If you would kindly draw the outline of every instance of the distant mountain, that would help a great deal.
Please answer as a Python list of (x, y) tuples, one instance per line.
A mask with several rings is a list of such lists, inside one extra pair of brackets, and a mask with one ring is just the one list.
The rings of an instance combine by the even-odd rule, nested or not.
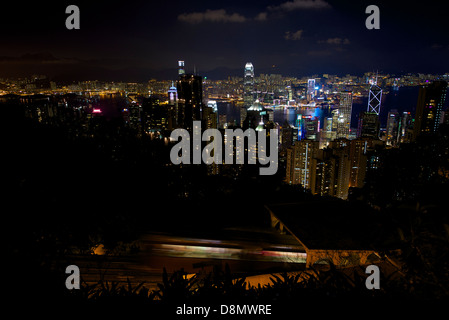
[(206, 71), (204, 73), (200, 71), (200, 76), (205, 76), (209, 79), (214, 80), (219, 80), (226, 79), (230, 76), (236, 76), (243, 77), (243, 68), (239, 69), (233, 69), (226, 67), (218, 67), (212, 70)]
[(51, 53), (45, 52), (41, 52), (43, 53), (27, 53), (22, 55), (18, 57), (4, 56), (0, 56), (0, 62), (29, 62), (33, 61), (37, 62), (48, 61), (54, 61), (59, 60), (61, 59), (54, 57)]

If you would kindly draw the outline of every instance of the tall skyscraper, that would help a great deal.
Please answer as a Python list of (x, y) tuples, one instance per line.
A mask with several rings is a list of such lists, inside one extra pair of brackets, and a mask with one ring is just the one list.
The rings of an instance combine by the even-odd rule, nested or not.
[(168, 95), (169, 115), (169, 126), (171, 129), (177, 127), (178, 119), (177, 119), (179, 111), (178, 108), (178, 97), (177, 88), (175, 87), (173, 81), (172, 84), (168, 91)]
[(367, 139), (355, 139), (350, 142), (349, 149), (350, 174), (349, 179), (349, 187), (353, 187), (362, 188), (364, 184), (365, 177), (367, 166), (367, 159), (366, 152), (368, 143)]
[(413, 137), (412, 117), (410, 112), (403, 112), (399, 123), (398, 134), (398, 143), (407, 143), (411, 141)]
[(202, 77), (190, 74), (182, 74), (177, 82), (178, 102), (178, 127), (184, 128), (188, 130), (192, 130), (193, 121), (197, 120), (201, 120), (201, 112), (203, 104), (202, 91)]
[(142, 105), (142, 127), (145, 133), (157, 132), (161, 132), (169, 130), (169, 107), (165, 105), (161, 105), (158, 97), (152, 96), (148, 97), (150, 98), (144, 98)]
[(244, 74), (243, 93), (244, 107), (248, 109), (252, 106), (255, 100), (254, 95), (255, 88), (254, 87), (255, 83), (254, 78), (254, 68), (253, 63), (249, 62), (245, 64)]
[(389, 112), (388, 113), (386, 131), (386, 145), (391, 146), (397, 146), (398, 137), (399, 131), (399, 122), (400, 124), (399, 114), (396, 109), (394, 109)]
[(315, 79), (308, 79), (307, 92), (307, 98), (312, 101), (315, 95)]
[(328, 148), (323, 149), (319, 149), (316, 156), (312, 161), (312, 165), (314, 169), (314, 175), (311, 190), (313, 194), (317, 194), (323, 196), (335, 196), (335, 190), (337, 186), (337, 174), (336, 169), (337, 159), (333, 155), (333, 150)]
[(378, 139), (380, 126), (379, 118), (378, 114), (377, 114), (373, 112), (369, 112), (365, 111), (367, 112), (361, 112), (359, 118), (358, 128), (358, 132), (357, 136), (359, 137), (366, 138)]
[(315, 156), (318, 150), (319, 143), (315, 141), (309, 140), (303, 140), (299, 141), (296, 141), (292, 147), (287, 149), (286, 176), (286, 183), (291, 184), (300, 184), (307, 189), (311, 189), (314, 174), (312, 168), (313, 170), (313, 164), (312, 160)]
[(180, 76), (185, 74), (184, 63), (184, 61), (178, 61), (178, 75)]
[(380, 113), (381, 103), (382, 93), (382, 89), (378, 86), (376, 85), (377, 81), (376, 79), (376, 83), (372, 84), (369, 91), (369, 95), (367, 111), (368, 112), (376, 113), (378, 116)]
[(340, 94), (340, 101), (338, 111), (337, 133), (336, 138), (349, 138), (350, 128), (351, 122), (352, 106), (353, 100), (351, 91), (341, 91)]
[(445, 81), (434, 81), (433, 83), (427, 86), (422, 86), (419, 91), (418, 99), (415, 118), (414, 131), (415, 138), (423, 134), (428, 134), (435, 133), (439, 127), (441, 118), (442, 110), (446, 98), (447, 82)]

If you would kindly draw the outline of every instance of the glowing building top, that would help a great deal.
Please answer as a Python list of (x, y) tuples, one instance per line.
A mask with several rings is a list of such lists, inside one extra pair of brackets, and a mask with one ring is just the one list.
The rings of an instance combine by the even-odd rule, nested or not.
[(184, 63), (184, 61), (178, 61), (178, 75), (182, 75), (185, 74)]

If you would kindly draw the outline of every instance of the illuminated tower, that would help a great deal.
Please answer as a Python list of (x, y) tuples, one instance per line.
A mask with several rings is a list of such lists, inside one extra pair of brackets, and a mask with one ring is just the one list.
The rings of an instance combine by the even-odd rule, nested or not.
[(388, 113), (386, 131), (386, 145), (393, 146), (397, 146), (397, 143), (399, 131), (399, 120), (400, 122), (399, 114), (396, 109), (394, 109), (389, 112)]
[(177, 88), (175, 87), (173, 81), (172, 84), (168, 91), (169, 105), (173, 105), (178, 102), (178, 97)]
[(308, 79), (307, 94), (307, 98), (312, 101), (315, 95), (315, 79)]
[(253, 104), (255, 100), (254, 97), (254, 68), (251, 62), (247, 62), (245, 66), (244, 73), (243, 93), (244, 107), (246, 108), (250, 108)]
[(169, 125), (170, 129), (171, 129), (177, 126), (178, 120), (178, 112), (179, 114), (178, 105), (178, 97), (177, 88), (175, 87), (173, 81), (172, 84), (168, 91), (168, 95), (169, 101), (168, 99), (169, 111), (169, 116), (170, 114), (169, 121)]
[(401, 119), (399, 123), (397, 142), (399, 143), (403, 143), (408, 142), (411, 140), (412, 126), (413, 120), (412, 122), (412, 117), (410, 112), (403, 112)]
[[(382, 89), (376, 84), (372, 84), (370, 88), (369, 93), (368, 105), (367, 112), (374, 113), (378, 115), (379, 115), (381, 106)], [(377, 79), (376, 82), (377, 84)]]
[(178, 61), (178, 75), (180, 76), (184, 74), (185, 74), (184, 63), (184, 61)]

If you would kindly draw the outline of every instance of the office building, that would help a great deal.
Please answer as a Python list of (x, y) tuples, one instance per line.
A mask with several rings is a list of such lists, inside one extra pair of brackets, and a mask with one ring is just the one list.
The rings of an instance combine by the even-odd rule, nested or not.
[(374, 113), (378, 115), (380, 114), (381, 105), (382, 93), (382, 89), (378, 86), (377, 85), (377, 78), (375, 82), (370, 86), (368, 103), (367, 112)]
[(168, 104), (169, 108), (168, 109), (169, 115), (170, 129), (176, 128), (177, 127), (178, 119), (177, 119), (179, 111), (178, 106), (178, 97), (177, 88), (175, 87), (173, 81), (168, 91)]
[(146, 134), (158, 132), (161, 133), (164, 131), (169, 130), (169, 109), (167, 105), (161, 105), (159, 98), (153, 96), (148, 97), (150, 98), (144, 98), (142, 105), (142, 128)]
[(447, 87), (447, 81), (436, 81), (426, 86), (422, 86), (419, 91), (414, 127), (414, 132), (415, 138), (421, 135), (431, 134), (436, 132), (439, 128), (443, 107), (445, 102)]
[(308, 79), (307, 90), (307, 99), (312, 101), (315, 96), (315, 79)]
[(387, 146), (391, 146), (396, 147), (398, 144), (399, 125), (400, 121), (399, 114), (396, 109), (394, 109), (389, 112), (388, 113), (386, 129), (385, 141)]
[(185, 73), (184, 65), (184, 61), (178, 61), (178, 76), (184, 75)]
[(287, 149), (286, 176), (286, 183), (295, 185), (298, 184), (302, 185), (306, 189), (311, 189), (312, 185), (312, 177), (314, 176), (313, 169), (313, 162), (312, 161), (316, 154), (318, 150), (318, 142), (311, 140), (302, 140), (300, 141), (296, 141), (292, 147)]
[(336, 138), (349, 138), (351, 121), (352, 105), (353, 101), (352, 92), (350, 91), (341, 91), (340, 94), (340, 101), (338, 111), (337, 131)]
[(244, 107), (248, 109), (252, 106), (255, 100), (254, 94), (255, 90), (254, 68), (253, 63), (249, 62), (245, 64), (244, 72), (243, 93)]
[(202, 92), (202, 77), (196, 75), (190, 74), (182, 74), (177, 82), (178, 104), (178, 127), (185, 128), (183, 129), (191, 130), (192, 128), (193, 121), (202, 119), (201, 114), (202, 109), (203, 105)]
[(365, 111), (360, 113), (358, 126), (358, 130), (357, 137), (367, 138), (378, 139), (380, 126), (379, 117), (375, 112), (369, 112)]
[(413, 139), (413, 120), (410, 112), (403, 112), (401, 118), (399, 122), (398, 132), (398, 136), (397, 138), (398, 144), (403, 143), (408, 143), (412, 141)]

